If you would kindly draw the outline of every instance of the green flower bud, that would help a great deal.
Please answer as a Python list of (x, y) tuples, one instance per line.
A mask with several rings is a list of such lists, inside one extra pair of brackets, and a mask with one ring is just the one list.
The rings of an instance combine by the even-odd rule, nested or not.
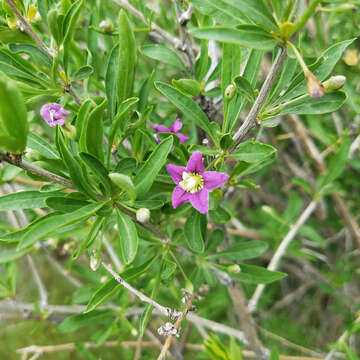
[(242, 271), (241, 270), (241, 269), (239, 265), (235, 264), (232, 265), (227, 268), (227, 269), (229, 273), (236, 274)]
[(225, 99), (229, 101), (230, 100), (233, 98), (236, 92), (236, 87), (232, 84), (231, 84), (227, 86), (224, 93), (225, 97)]
[(338, 76), (333, 76), (323, 83), (325, 93), (329, 93), (334, 92), (340, 89), (344, 86), (346, 79), (346, 77), (341, 75), (336, 75)]
[(141, 223), (145, 223), (149, 221), (150, 219), (151, 214), (149, 209), (145, 208), (141, 208), (137, 210), (136, 215), (136, 219)]
[(114, 28), (113, 24), (110, 19), (107, 19), (100, 22), (99, 26), (102, 31), (106, 33), (112, 32)]
[(219, 201), (221, 200), (223, 195), (221, 190), (220, 189), (217, 189), (213, 190), (212, 194), (214, 195), (215, 199)]
[(73, 140), (77, 139), (76, 138), (76, 128), (72, 125), (67, 122), (63, 125), (63, 129), (67, 136)]

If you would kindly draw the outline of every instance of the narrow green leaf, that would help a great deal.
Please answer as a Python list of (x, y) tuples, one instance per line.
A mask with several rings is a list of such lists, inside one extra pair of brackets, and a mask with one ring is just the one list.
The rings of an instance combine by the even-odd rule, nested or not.
[(93, 72), (93, 67), (89, 65), (87, 65), (82, 67), (78, 70), (71, 76), (73, 80), (78, 81), (87, 79)]
[(4, 75), (0, 73), (0, 150), (13, 153), (20, 153), (25, 150), (27, 142), (28, 128), (27, 113), (23, 97), (13, 81), (9, 79)]
[(195, 7), (197, 9), (201, 12), (212, 17), (219, 23), (224, 25), (233, 26), (237, 25), (241, 23), (248, 23), (249, 21), (242, 11), (241, 12), (236, 4), (233, 5), (231, 1), (225, 0), (191, 0)]
[(250, 83), (245, 77), (241, 76), (238, 76), (234, 78), (233, 81), (237, 88), (237, 91), (249, 101), (252, 102), (254, 101), (256, 96), (255, 95), (254, 89), (252, 87)]
[(173, 137), (171, 136), (159, 143), (156, 147), (152, 153), (140, 169), (136, 175), (134, 179), (134, 183), (136, 190), (137, 196), (140, 196), (148, 192), (161, 169), (164, 165), (166, 161), (168, 155), (173, 145)]
[(109, 177), (114, 184), (128, 195), (131, 201), (134, 202), (136, 198), (136, 189), (130, 177), (126, 175), (118, 173), (111, 173), (110, 172)]
[(165, 45), (161, 44), (146, 44), (141, 47), (141, 52), (145, 55), (151, 58), (156, 60), (173, 66), (177, 68), (182, 70), (188, 74), (189, 73), (187, 69), (182, 60), (174, 50), (172, 50)]
[(201, 109), (197, 103), (187, 96), (181, 93), (180, 91), (165, 83), (159, 82), (155, 82), (155, 86), (161, 93), (167, 97), (169, 101), (182, 111), (184, 115), (194, 120), (195, 124), (201, 128), (208, 133), (216, 144), (218, 144), (217, 135), (214, 130), (210, 125), (210, 121), (205, 114)]
[(37, 208), (43, 208), (47, 206), (45, 200), (49, 197), (60, 197), (65, 195), (60, 192), (51, 192), (29, 191), (19, 191), (21, 192), (12, 193), (4, 195), (0, 197), (0, 211), (10, 211), (22, 209)]
[(184, 226), (184, 232), (187, 243), (190, 250), (197, 253), (202, 253), (205, 249), (204, 241), (201, 229), (201, 217), (205, 216), (196, 211), (193, 211), (192, 215), (188, 217), (188, 218)]
[(259, 256), (263, 254), (267, 250), (268, 244), (261, 241), (255, 240), (253, 241), (236, 241), (235, 245), (230, 247), (225, 250), (207, 256), (207, 258), (212, 259), (222, 259), (238, 261), (246, 260), (254, 258)]
[(31, 249), (25, 249), (21, 250), (13, 249), (2, 249), (2, 250), (0, 253), (0, 264), (11, 262), (25, 255), (31, 251), (33, 250)]
[(117, 103), (119, 104), (132, 96), (134, 81), (136, 58), (136, 50), (134, 34), (132, 29), (128, 18), (124, 10), (120, 10), (119, 17), (119, 49), (118, 60), (117, 83)]
[(105, 109), (107, 105), (107, 99), (104, 99), (99, 105), (95, 107), (87, 118), (85, 118), (82, 124), (82, 128), (79, 143), (80, 150), (83, 152), (87, 152), (95, 157), (100, 161), (103, 162), (104, 158), (103, 141), (103, 116)]
[(87, 118), (92, 105), (92, 103), (90, 99), (86, 99), (88, 100), (84, 101), (80, 108), (76, 118), (75, 126), (76, 128), (76, 137), (78, 141), (81, 135), (84, 122), (88, 121)]
[(112, 190), (111, 187), (111, 182), (108, 175), (108, 172), (102, 163), (95, 157), (87, 153), (83, 152), (79, 154), (81, 159), (83, 160), (90, 169), (96, 176), (103, 186), (105, 191), (105, 196), (110, 196)]
[(28, 135), (28, 140), (27, 147), (29, 148), (37, 151), (46, 158), (59, 158), (59, 154), (53, 146), (53, 145), (46, 141), (44, 139), (33, 132), (29, 132)]
[(275, 38), (266, 31), (255, 25), (240, 25), (235, 28), (225, 27), (220, 26), (212, 27), (195, 28), (190, 30), (190, 34), (195, 37), (201, 39), (214, 40), (222, 42), (235, 44), (247, 47), (264, 50), (272, 50), (278, 42)]
[[(69, 197), (57, 197), (51, 196), (47, 198), (45, 202), (47, 206), (55, 210), (55, 211), (59, 211), (63, 213), (69, 213), (77, 210), (89, 204), (89, 202), (87, 201)], [(62, 195), (64, 194), (60, 193), (58, 193)]]
[(117, 215), (117, 219), (118, 233), (121, 251), (122, 256), (123, 260), (126, 264), (130, 264), (134, 260), (137, 253), (138, 245), (138, 236), (135, 224), (130, 218), (130, 217), (117, 209), (116, 211)]
[(96, 311), (89, 313), (83, 314), (78, 314), (68, 317), (58, 325), (56, 329), (58, 333), (66, 333), (75, 331), (83, 327), (93, 326), (99, 323), (104, 322), (106, 323), (110, 321), (114, 315), (113, 316), (113, 311), (109, 310), (103, 310), (101, 311)]
[[(255, 284), (267, 284), (281, 279), (288, 275), (282, 272), (266, 270), (266, 268), (253, 265), (243, 264), (239, 264), (241, 271), (235, 274), (230, 272), (231, 277), (241, 282)], [(214, 265), (217, 267), (219, 265)]]
[(109, 113), (111, 121), (112, 121), (115, 115), (116, 107), (117, 93), (116, 88), (117, 90), (117, 76), (119, 56), (119, 44), (116, 44), (112, 49), (109, 55), (107, 70), (106, 69), (105, 84), (106, 94), (108, 101), (109, 107)]
[(18, 249), (21, 250), (31, 246), (37, 241), (45, 237), (51, 233), (55, 232), (63, 227), (83, 220), (94, 214), (104, 206), (104, 203), (92, 203), (77, 210), (71, 213), (44, 218), (44, 220), (40, 221), (35, 224), (31, 224), (27, 226), (28, 231), (25, 234), (18, 245)]
[(345, 101), (347, 97), (345, 92), (341, 91), (338, 91), (334, 93), (326, 94), (320, 98), (313, 98), (309, 96), (296, 100), (296, 99), (288, 104), (283, 106), (279, 115), (292, 114), (323, 114), (333, 112), (337, 110), (342, 106)]

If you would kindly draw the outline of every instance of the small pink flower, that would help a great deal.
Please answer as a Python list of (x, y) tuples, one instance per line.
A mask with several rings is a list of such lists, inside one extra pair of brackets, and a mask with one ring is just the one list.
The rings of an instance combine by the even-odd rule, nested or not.
[(202, 156), (201, 152), (197, 151), (192, 154), (189, 160), (186, 167), (179, 166), (172, 164), (167, 164), (167, 169), (173, 180), (177, 185), (174, 190), (172, 196), (172, 207), (175, 208), (189, 201), (195, 209), (204, 214), (208, 212), (209, 204), (209, 191), (221, 186), (226, 182), (229, 177), (229, 175), (225, 173), (213, 171), (206, 171), (202, 162)]
[[(182, 128), (182, 122), (178, 119), (170, 126), (172, 127), (168, 128), (165, 126), (161, 125), (157, 125), (153, 126), (154, 130), (155, 130), (159, 133), (165, 132), (172, 133), (178, 136), (180, 140), (180, 144), (182, 144), (189, 139), (188, 138), (188, 137), (183, 134), (179, 132)], [(157, 136), (156, 138), (159, 143), (161, 142), (161, 141)]]
[(41, 117), (47, 122), (50, 127), (56, 127), (54, 126), (59, 125), (61, 126), (65, 124), (66, 120), (66, 116), (70, 114), (70, 112), (62, 108), (60, 104), (54, 103), (49, 103), (51, 104), (46, 104), (41, 107), (40, 113)]

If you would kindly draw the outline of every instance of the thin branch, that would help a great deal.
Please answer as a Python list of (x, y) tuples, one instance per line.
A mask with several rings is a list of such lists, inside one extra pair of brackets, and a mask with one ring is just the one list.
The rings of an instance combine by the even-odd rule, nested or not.
[(129, 284), (118, 274), (112, 269), (111, 265), (103, 263), (102, 261), (102, 266), (113, 276), (115, 280), (125, 287), (127, 289), (133, 294), (138, 297), (141, 301), (145, 302), (151, 305), (165, 315), (171, 318), (171, 319), (178, 318), (180, 314), (180, 312), (174, 309), (169, 308), (161, 305), (138, 290), (133, 287)]
[(48, 303), (48, 294), (39, 274), (34, 262), (31, 256), (27, 255), (26, 257), (32, 273), (38, 289), (40, 298), (40, 309), (43, 310), (43, 309)]
[(37, 44), (49, 58), (53, 59), (53, 56), (51, 52), (34, 31), (32, 27), (28, 21), (21, 14), (12, 0), (4, 0), (7, 4), (12, 10), (23, 26), (25, 30), (28, 34)]
[(33, 174), (44, 178), (50, 181), (50, 182), (54, 182), (72, 189), (76, 189), (75, 188), (72, 183), (72, 182), (58, 175), (52, 173), (24, 160), (20, 157), (14, 157), (4, 153), (0, 153), (0, 162), (5, 161), (11, 164), (21, 168)]
[(111, 243), (105, 234), (103, 234), (103, 243), (107, 252), (113, 263), (114, 264), (117, 271), (121, 271), (122, 267), (121, 261), (120, 260), (113, 247)]
[[(273, 271), (277, 269), (280, 261), (285, 254), (287, 248), (297, 233), (300, 228), (308, 219), (315, 209), (317, 205), (318, 201), (313, 199), (305, 209), (299, 218), (295, 225), (292, 226), (290, 230), (281, 242), (270, 262), (267, 268), (268, 270)], [(265, 284), (259, 284), (256, 289), (252, 297), (249, 302), (248, 307), (250, 312), (255, 311), (259, 300), (266, 286)]]
[(281, 70), (283, 62), (285, 61), (287, 54), (286, 47), (280, 47), (278, 53), (266, 78), (261, 89), (259, 94), (250, 111), (246, 118), (241, 126), (233, 136), (234, 144), (232, 148), (233, 150), (252, 128), (256, 125), (257, 121), (257, 117), (266, 100), (271, 89), (277, 77)]
[[(195, 297), (195, 294), (190, 294), (187, 300), (183, 311), (177, 320), (174, 325), (175, 330), (179, 330), (180, 327), (182, 322), (183, 321), (192, 305), (192, 303)], [(164, 360), (166, 356), (167, 352), (172, 344), (173, 336), (168, 336), (158, 357), (157, 360)]]

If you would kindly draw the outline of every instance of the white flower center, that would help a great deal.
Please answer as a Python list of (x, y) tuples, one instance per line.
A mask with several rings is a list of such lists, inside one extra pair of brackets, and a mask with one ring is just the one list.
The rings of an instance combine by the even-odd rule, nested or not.
[(198, 192), (203, 188), (204, 183), (203, 179), (201, 175), (196, 173), (189, 173), (183, 172), (182, 176), (183, 180), (179, 184), (181, 188), (187, 192), (193, 193), (197, 193)]
[(54, 113), (57, 111), (53, 110), (50, 110), (49, 112), (51, 123), (54, 123)]

